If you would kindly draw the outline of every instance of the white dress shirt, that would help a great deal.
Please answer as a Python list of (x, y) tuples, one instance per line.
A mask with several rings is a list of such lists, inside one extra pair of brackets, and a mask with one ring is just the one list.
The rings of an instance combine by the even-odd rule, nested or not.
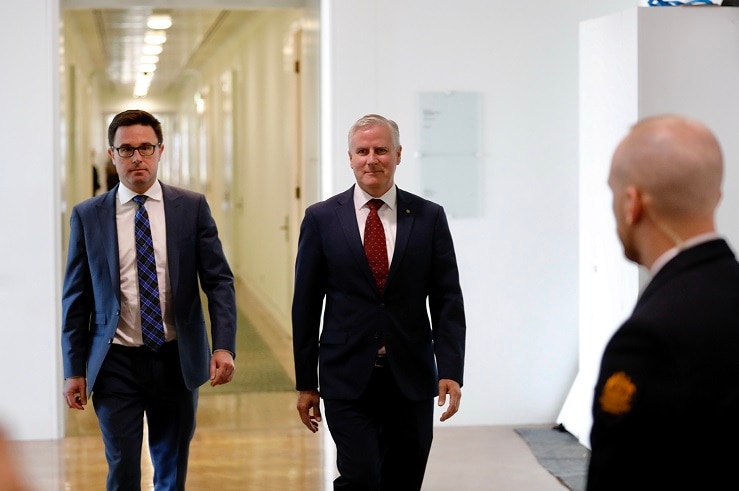
[[(120, 271), (121, 313), (116, 334), (113, 342), (129, 346), (141, 346), (143, 342), (142, 337), (138, 280), (134, 225), (137, 206), (131, 199), (138, 194), (119, 183), (116, 204), (116, 217)], [(165, 340), (170, 341), (176, 338), (176, 334), (169, 300), (171, 292), (167, 265), (166, 226), (162, 188), (157, 180), (152, 187), (144, 193), (147, 197), (145, 205), (150, 221), (156, 264), (160, 301), (164, 324)]]

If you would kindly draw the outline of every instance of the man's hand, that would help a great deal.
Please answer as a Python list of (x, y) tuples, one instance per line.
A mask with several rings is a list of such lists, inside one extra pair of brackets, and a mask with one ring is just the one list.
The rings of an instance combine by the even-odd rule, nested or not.
[(218, 350), (213, 353), (210, 364), (210, 385), (215, 386), (225, 384), (232, 380), (235, 370), (235, 366), (233, 356), (228, 350)]
[(440, 419), (443, 422), (452, 417), (459, 410), (461, 397), (461, 390), (460, 386), (456, 381), (449, 379), (441, 379), (439, 382), (439, 389), (438, 406), (442, 407), (445, 403), (447, 394), (449, 395), (449, 405), (446, 411), (442, 415)]
[(86, 386), (86, 378), (79, 376), (77, 377), (71, 377), (66, 379), (63, 394), (68, 407), (73, 409), (84, 410), (84, 406), (87, 405)]
[(319, 424), (322, 420), (320, 408), (320, 393), (316, 390), (307, 390), (305, 391), (300, 391), (297, 403), (297, 408), (302, 422), (311, 432), (316, 433), (319, 428)]

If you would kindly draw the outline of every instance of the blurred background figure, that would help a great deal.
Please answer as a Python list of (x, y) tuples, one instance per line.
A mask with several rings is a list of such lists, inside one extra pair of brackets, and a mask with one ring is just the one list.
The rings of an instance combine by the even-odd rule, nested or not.
[(97, 195), (101, 188), (98, 169), (96, 163), (96, 150), (93, 148), (91, 148), (90, 153), (90, 158), (92, 166), (92, 181), (93, 179), (92, 188), (92, 196)]
[(106, 180), (106, 184), (107, 190), (111, 190), (117, 183), (118, 185), (119, 179), (118, 174), (114, 164), (111, 159), (106, 163), (105, 170)]
[(22, 477), (21, 469), (14, 458), (5, 433), (0, 428), (0, 491), (31, 491), (31, 489)]

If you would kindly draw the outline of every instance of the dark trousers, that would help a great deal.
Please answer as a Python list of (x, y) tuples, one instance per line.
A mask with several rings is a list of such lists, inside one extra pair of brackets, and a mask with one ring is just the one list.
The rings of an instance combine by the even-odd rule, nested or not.
[(108, 465), (107, 491), (141, 491), (141, 456), (144, 422), (144, 415), (148, 426), (148, 442), (154, 470), (154, 490), (159, 491), (182, 491), (185, 487), (190, 442), (194, 434), (198, 392), (186, 389), (182, 375), (176, 342), (169, 342), (157, 354), (145, 348), (135, 348), (112, 345), (99, 373), (92, 396), (92, 400), (102, 433)]
[(413, 401), (406, 399), (399, 389), (389, 367), (375, 368), (371, 381), (363, 395), (358, 400), (324, 400), (326, 420), (337, 449), (337, 465), (340, 476), (334, 480), (334, 491), (416, 491), (421, 489), (433, 435), (433, 400)]

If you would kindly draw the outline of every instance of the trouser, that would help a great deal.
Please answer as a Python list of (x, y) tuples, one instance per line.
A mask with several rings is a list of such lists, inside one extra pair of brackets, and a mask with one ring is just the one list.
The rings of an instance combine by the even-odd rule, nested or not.
[(183, 491), (185, 487), (190, 442), (194, 434), (198, 392), (187, 390), (182, 376), (176, 342), (167, 343), (156, 353), (144, 348), (125, 347), (115, 344), (111, 345), (95, 384), (92, 400), (102, 433), (108, 465), (107, 491), (141, 491), (141, 453), (145, 415), (148, 428), (148, 445), (154, 469), (154, 490), (159, 491)]
[(416, 491), (421, 489), (433, 435), (433, 398), (420, 401), (407, 400), (398, 387), (388, 365), (375, 367), (370, 383), (361, 397), (356, 400), (346, 400), (324, 399), (326, 421), (337, 449), (337, 467), (340, 475), (334, 482), (334, 490), (339, 491)]

